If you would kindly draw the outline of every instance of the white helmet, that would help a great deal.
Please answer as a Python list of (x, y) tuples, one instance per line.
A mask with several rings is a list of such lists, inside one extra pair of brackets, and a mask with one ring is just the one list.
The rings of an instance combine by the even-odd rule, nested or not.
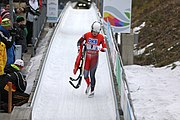
[(24, 61), (20, 59), (18, 59), (13, 63), (16, 65), (24, 67)]
[(101, 25), (100, 22), (96, 21), (92, 24), (91, 29), (91, 31), (99, 33), (101, 29)]

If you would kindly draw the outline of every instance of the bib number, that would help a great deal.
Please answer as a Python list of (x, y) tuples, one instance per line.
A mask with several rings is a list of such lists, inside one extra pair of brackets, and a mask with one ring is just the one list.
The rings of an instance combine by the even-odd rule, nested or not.
[(87, 50), (91, 50), (98, 51), (99, 50), (99, 46), (90, 44), (86, 44), (86, 48)]

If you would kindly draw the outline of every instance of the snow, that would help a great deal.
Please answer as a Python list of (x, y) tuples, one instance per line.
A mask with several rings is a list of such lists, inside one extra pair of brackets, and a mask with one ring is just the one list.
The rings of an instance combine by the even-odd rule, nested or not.
[[(77, 53), (77, 41), (85, 32), (90, 31), (91, 25), (97, 18), (95, 9), (83, 10), (76, 10), (68, 7), (61, 21), (58, 25), (51, 42), (49, 50), (48, 55), (42, 69), (43, 69), (39, 80), (38, 89), (36, 89), (35, 96), (32, 103), (33, 110), (32, 111), (32, 119), (35, 120), (97, 120), (116, 120), (116, 113), (115, 102), (113, 94), (112, 86), (109, 69), (108, 68), (108, 63), (107, 59), (106, 54), (101, 52), (99, 58), (99, 63), (98, 68), (96, 72), (96, 82), (95, 95), (92, 99), (85, 95), (86, 84), (84, 80), (83, 80), (80, 88), (76, 90), (70, 85), (68, 81), (70, 76), (75, 77), (78, 77), (73, 74), (73, 68), (75, 60)], [(39, 57), (35, 57), (34, 59), (38, 59), (37, 61), (41, 61), (38, 58), (42, 56), (40, 54)]]
[[(144, 53), (146, 49), (146, 48), (150, 47), (154, 45), (155, 44), (151, 43), (149, 44), (143, 48), (138, 50), (134, 50), (134, 55), (140, 55)], [(152, 49), (152, 50), (156, 50), (154, 49), (156, 48)], [(136, 47), (136, 46), (135, 45), (135, 47)]]
[(133, 33), (135, 34), (139, 34), (141, 29), (144, 27), (145, 27), (145, 22), (143, 22), (140, 26), (133, 28)]
[(144, 66), (134, 65), (124, 66), (125, 71), (126, 75), (129, 85), (131, 91), (131, 95), (134, 107), (137, 120), (180, 120), (180, 68), (180, 62), (178, 62), (174, 64), (179, 65), (174, 69), (170, 69), (173, 67), (168, 67), (168, 66), (160, 68), (155, 68), (152, 66)]

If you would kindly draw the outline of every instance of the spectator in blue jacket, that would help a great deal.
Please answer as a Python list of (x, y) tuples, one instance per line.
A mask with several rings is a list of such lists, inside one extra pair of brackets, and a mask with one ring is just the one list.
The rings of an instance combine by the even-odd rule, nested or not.
[(7, 57), (7, 61), (6, 65), (13, 64), (15, 61), (15, 50), (14, 52), (15, 48), (15, 44), (14, 39), (15, 34), (16, 34), (14, 29), (12, 29), (12, 24), (10, 20), (11, 19), (5, 18), (2, 20), (2, 22), (0, 26), (0, 38), (1, 40), (6, 46)]

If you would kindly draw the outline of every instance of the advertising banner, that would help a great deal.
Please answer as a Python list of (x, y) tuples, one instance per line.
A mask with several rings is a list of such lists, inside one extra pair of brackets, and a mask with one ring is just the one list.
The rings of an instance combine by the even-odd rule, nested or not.
[(131, 10), (132, 0), (104, 0), (103, 11), (104, 26), (105, 24), (106, 26), (108, 21), (109, 21), (111, 25), (111, 26), (114, 30), (114, 32), (119, 33), (130, 33), (131, 21)]
[(48, 0), (47, 3), (47, 22), (49, 22), (54, 23), (58, 21), (58, 0)]
[(112, 62), (114, 65), (115, 67), (116, 57), (116, 50), (115, 45), (113, 41), (113, 37), (111, 29), (111, 26), (109, 22), (107, 22), (107, 33), (106, 31), (107, 35), (108, 40), (107, 38), (109, 46), (112, 60)]

